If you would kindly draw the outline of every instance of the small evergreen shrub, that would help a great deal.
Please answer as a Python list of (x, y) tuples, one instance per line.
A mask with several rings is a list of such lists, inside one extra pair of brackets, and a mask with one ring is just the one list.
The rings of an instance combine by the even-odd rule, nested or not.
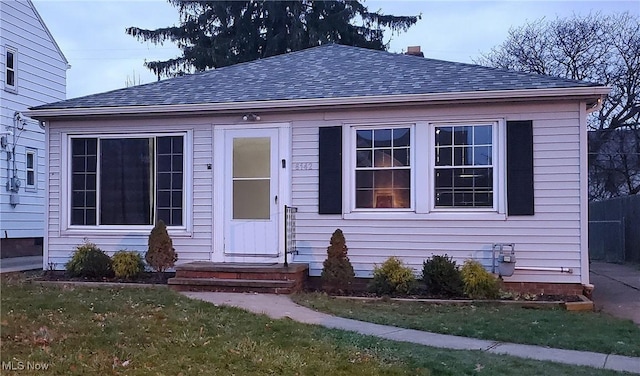
[(499, 287), (498, 282), (495, 277), (484, 268), (478, 261), (472, 260), (466, 260), (461, 269), (462, 278), (464, 283), (464, 293), (469, 297), (473, 299), (496, 299), (499, 295)]
[(129, 252), (125, 250), (122, 250), (115, 253), (112, 258), (113, 268), (116, 277), (119, 278), (130, 279), (138, 276), (144, 269), (144, 263), (139, 253), (134, 251)]
[(454, 260), (446, 255), (435, 255), (423, 262), (423, 266), (422, 279), (425, 284), (428, 291), (433, 294), (451, 297), (458, 297), (463, 295), (463, 283), (461, 274)]
[(404, 265), (402, 261), (395, 257), (390, 257), (380, 266), (375, 266), (373, 272), (373, 278), (369, 285), (369, 290), (379, 295), (385, 295), (400, 294), (402, 295), (411, 293), (414, 289), (416, 284), (416, 280), (413, 271), (410, 267)]
[(86, 240), (83, 244), (78, 245), (75, 250), (71, 259), (67, 262), (65, 266), (68, 274), (72, 277), (103, 278), (113, 276), (112, 261), (110, 257), (94, 244)]
[(160, 273), (164, 272), (169, 268), (173, 267), (178, 258), (178, 256), (173, 247), (172, 241), (167, 231), (165, 223), (161, 220), (159, 220), (150, 233), (148, 243), (148, 250), (145, 256), (145, 260), (152, 269)]
[(346, 240), (343, 233), (340, 229), (336, 229), (332, 235), (330, 240), (330, 244), (327, 250), (327, 257), (323, 264), (323, 268), (321, 276), (322, 286), (325, 291), (330, 293), (337, 292), (344, 292), (349, 290), (354, 279), (355, 275), (353, 267), (347, 255), (348, 249), (346, 245)]

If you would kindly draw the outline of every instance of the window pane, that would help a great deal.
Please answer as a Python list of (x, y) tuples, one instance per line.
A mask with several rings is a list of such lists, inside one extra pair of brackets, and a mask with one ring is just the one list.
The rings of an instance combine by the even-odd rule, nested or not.
[(34, 167), (34, 155), (32, 152), (26, 154), (26, 168), (29, 169), (33, 169)]
[(359, 148), (371, 148), (372, 146), (372, 131), (370, 130), (360, 130), (356, 131), (356, 147)]
[(435, 162), (436, 166), (451, 166), (452, 164), (452, 151), (453, 149), (449, 147), (443, 147), (441, 148), (437, 148), (436, 151), (436, 158)]
[(492, 165), (492, 146), (480, 146), (474, 148), (474, 165), (478, 166), (479, 165)]
[(375, 130), (374, 131), (374, 146), (375, 148), (382, 147), (388, 147), (392, 146), (391, 144), (392, 134), (392, 130), (390, 129), (377, 129)]
[(158, 161), (157, 172), (157, 200), (156, 205), (158, 218), (163, 220), (169, 226), (181, 226), (183, 223), (183, 169), (184, 171), (183, 147), (182, 147), (184, 140), (183, 136), (156, 137), (156, 145), (158, 145), (158, 151), (156, 157)]
[(373, 174), (374, 172), (370, 170), (366, 171), (356, 171), (356, 187), (357, 189), (364, 188), (372, 188), (374, 187), (373, 182)]
[(473, 145), (472, 132), (472, 127), (468, 126), (458, 126), (454, 128), (454, 145)]
[(152, 175), (153, 167), (153, 139), (145, 138), (132, 138), (130, 139), (101, 139), (100, 144), (100, 202), (101, 206), (100, 215), (100, 224), (109, 225), (153, 225), (153, 213), (152, 209), (153, 191)]
[[(436, 127), (436, 151), (434, 189), (435, 187), (435, 207), (493, 207), (493, 180), (492, 155), (493, 149), (492, 140), (493, 125), (481, 125), (475, 126)], [(445, 146), (449, 141), (448, 130), (450, 129), (453, 135), (453, 146)], [(453, 163), (448, 159), (452, 157)]]
[(393, 146), (396, 147), (408, 147), (410, 144), (410, 128), (396, 128), (398, 129), (393, 129)]
[(233, 219), (270, 219), (270, 179), (253, 179), (251, 180), (237, 180), (233, 181)]
[(91, 171), (96, 171), (96, 161), (97, 139), (75, 138), (71, 140), (71, 157), (72, 161), (71, 184), (72, 189), (71, 216), (71, 225), (96, 225), (96, 202), (95, 198), (96, 194), (96, 174)]
[(7, 51), (6, 54), (6, 67), (10, 69), (13, 69), (14, 67), (14, 53), (10, 51)]
[(453, 129), (450, 127), (437, 127), (435, 132), (436, 134), (436, 146), (448, 146), (452, 145), (452, 135)]
[(9, 86), (15, 86), (15, 72), (12, 70), (7, 70), (6, 73), (6, 84)]
[(372, 151), (370, 150), (358, 150), (357, 152), (356, 159), (357, 157), (356, 166), (359, 167), (372, 167)]
[(394, 166), (409, 166), (410, 164), (410, 149), (408, 148), (402, 148), (398, 149), (394, 149), (393, 154)]
[(389, 129), (356, 130), (357, 145), (356, 150), (355, 192), (356, 199), (355, 208), (411, 208), (411, 169), (406, 167), (411, 166), (410, 133), (410, 128), (387, 128)]
[(374, 151), (374, 167), (390, 167), (394, 166), (392, 157), (392, 153), (391, 149), (380, 149)]
[(474, 145), (492, 145), (492, 126), (488, 125), (482, 126), (474, 126)]
[(233, 178), (270, 178), (270, 155), (271, 157), (270, 145), (271, 139), (268, 137), (255, 137), (253, 138), (234, 138), (233, 143)]

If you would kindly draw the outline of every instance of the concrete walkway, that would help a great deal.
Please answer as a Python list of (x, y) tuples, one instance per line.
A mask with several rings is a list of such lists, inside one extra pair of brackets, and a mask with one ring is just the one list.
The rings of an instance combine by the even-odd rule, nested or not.
[(318, 312), (296, 304), (288, 296), (280, 295), (243, 293), (195, 292), (184, 292), (183, 294), (191, 298), (205, 301), (218, 305), (232, 306), (244, 309), (257, 314), (264, 314), (274, 319), (278, 319), (287, 317), (298, 322), (323, 326), (329, 328), (345, 330), (392, 340), (434, 347), (461, 350), (478, 350), (496, 354), (502, 354), (524, 358), (606, 369), (640, 374), (640, 358), (581, 351), (558, 349), (545, 347), (499, 342), (433, 333), (381, 325), (338, 317)]
[(0, 274), (4, 273), (24, 271), (33, 270), (42, 270), (43, 266), (43, 256), (28, 256), (22, 257), (8, 258), (0, 259)]
[(592, 262), (590, 265), (590, 281), (595, 286), (592, 297), (597, 310), (601, 310), (614, 316), (633, 320), (636, 324), (640, 325), (640, 269), (626, 265), (601, 262)]

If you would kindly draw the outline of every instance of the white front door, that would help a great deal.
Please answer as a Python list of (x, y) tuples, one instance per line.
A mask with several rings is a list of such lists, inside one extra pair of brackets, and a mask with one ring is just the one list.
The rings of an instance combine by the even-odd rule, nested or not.
[(224, 255), (225, 261), (245, 262), (252, 259), (258, 261), (268, 258), (276, 259), (279, 255), (279, 237), (280, 205), (284, 197), (280, 197), (279, 128), (264, 128), (262, 129), (237, 129), (225, 131), (224, 201)]

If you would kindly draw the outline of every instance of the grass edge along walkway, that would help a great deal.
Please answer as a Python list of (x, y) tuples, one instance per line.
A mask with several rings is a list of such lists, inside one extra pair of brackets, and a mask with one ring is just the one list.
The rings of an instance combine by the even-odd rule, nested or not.
[(275, 319), (288, 318), (302, 323), (320, 325), (328, 328), (345, 330), (395, 341), (408, 342), (433, 347), (460, 350), (479, 350), (484, 352), (566, 364), (587, 366), (595, 368), (629, 372), (640, 374), (640, 358), (583, 351), (560, 349), (530, 345), (500, 342), (441, 334), (388, 326), (339, 317), (317, 311), (294, 303), (290, 297), (282, 295), (199, 292), (184, 292), (184, 296), (209, 302), (215, 304), (228, 305), (248, 310), (254, 313), (263, 314)]

